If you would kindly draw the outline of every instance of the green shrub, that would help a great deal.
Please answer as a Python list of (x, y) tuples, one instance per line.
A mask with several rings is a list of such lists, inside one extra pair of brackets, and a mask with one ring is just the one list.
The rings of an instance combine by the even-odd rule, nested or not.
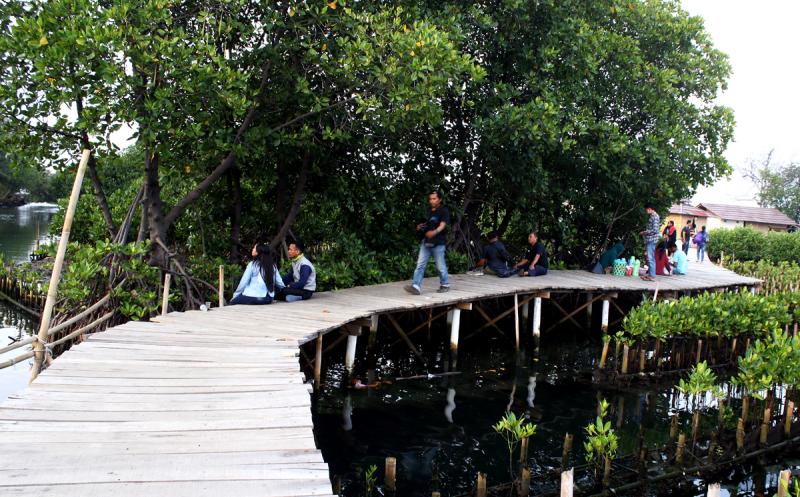
[(740, 261), (753, 261), (766, 260), (774, 262), (800, 262), (800, 233), (792, 233), (778, 232), (762, 233), (748, 227), (741, 227), (732, 229), (718, 228), (710, 231), (707, 249), (709, 257), (714, 260), (718, 260), (722, 254)]

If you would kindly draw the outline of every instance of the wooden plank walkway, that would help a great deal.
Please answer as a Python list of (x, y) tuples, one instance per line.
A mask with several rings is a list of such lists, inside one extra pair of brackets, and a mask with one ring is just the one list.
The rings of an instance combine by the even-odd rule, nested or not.
[[(0, 405), (0, 495), (103, 496), (316, 496), (332, 495), (328, 468), (314, 442), (309, 388), (299, 367), (298, 346), (354, 320), (386, 312), (444, 306), (507, 295), (565, 291), (593, 292), (654, 291), (657, 285), (637, 278), (614, 277), (578, 271), (553, 271), (545, 277), (531, 278), (453, 275), (450, 293), (405, 294), (402, 282), (323, 293), (306, 302), (265, 306), (232, 306), (205, 312), (172, 313), (151, 323), (131, 322), (91, 336), (58, 358), (29, 388)], [(690, 276), (659, 278), (659, 291), (678, 291), (755, 285), (759, 282), (710, 265), (693, 266)], [(436, 289), (436, 280), (426, 280), (425, 289)]]

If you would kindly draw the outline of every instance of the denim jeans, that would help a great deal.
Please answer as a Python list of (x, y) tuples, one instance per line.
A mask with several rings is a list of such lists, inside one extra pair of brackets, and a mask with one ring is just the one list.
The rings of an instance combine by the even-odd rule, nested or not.
[(301, 289), (297, 289), (286, 287), (279, 291), (276, 297), (279, 301), (280, 300), (288, 302), (293, 302), (303, 300), (307, 300), (312, 297), (314, 292), (309, 290)]
[(239, 294), (230, 301), (228, 305), (260, 305), (271, 304), (273, 300), (271, 296), (261, 297), (252, 297)]
[(652, 242), (646, 242), (646, 250), (648, 262), (648, 275), (655, 278), (656, 272), (656, 266), (655, 253), (656, 241)]
[(685, 254), (687, 255), (689, 254), (690, 242), (691, 241), (687, 240), (682, 243), (682, 248)]
[(704, 245), (698, 243), (697, 248), (697, 260), (701, 262), (705, 261), (704, 260), (705, 249)]
[(532, 277), (547, 275), (548, 269), (542, 266), (539, 265), (535, 265), (533, 269), (528, 268), (524, 269), (528, 272), (527, 276)]
[(433, 256), (435, 263), (440, 275), (440, 286), (449, 287), (449, 278), (445, 260), (445, 245), (438, 245), (431, 247), (426, 246), (423, 241), (420, 246), (416, 268), (413, 276), (412, 285), (420, 290), (422, 282), (429, 259)]

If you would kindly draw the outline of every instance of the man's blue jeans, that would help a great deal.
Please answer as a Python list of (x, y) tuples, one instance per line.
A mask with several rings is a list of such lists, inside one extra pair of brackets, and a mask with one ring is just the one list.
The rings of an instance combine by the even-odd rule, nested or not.
[(652, 277), (656, 277), (656, 269), (655, 252), (656, 242), (646, 242), (646, 250), (648, 262), (648, 275)]
[(438, 245), (431, 247), (426, 246), (424, 242), (420, 244), (420, 246), (417, 263), (412, 282), (414, 287), (421, 289), (422, 282), (429, 259), (433, 256), (437, 269), (440, 275), (440, 286), (449, 287), (449, 278), (445, 260), (445, 245)]

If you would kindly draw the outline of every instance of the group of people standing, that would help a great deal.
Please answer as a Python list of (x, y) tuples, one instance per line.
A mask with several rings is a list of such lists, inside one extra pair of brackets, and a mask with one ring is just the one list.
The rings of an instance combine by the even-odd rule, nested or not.
[[(646, 228), (640, 233), (644, 238), (646, 246), (646, 254), (649, 272), (641, 278), (652, 282), (656, 275), (663, 275), (667, 274), (684, 275), (688, 272), (688, 255), (691, 242), (694, 241), (697, 248), (697, 262), (704, 262), (705, 246), (708, 241), (708, 235), (705, 225), (695, 234), (696, 226), (690, 219), (681, 230), (682, 251), (677, 248), (677, 232), (674, 221), (670, 220), (662, 232), (660, 228), (661, 223), (660, 218), (652, 204), (646, 204), (645, 208), (648, 214), (648, 222)], [(668, 260), (672, 257), (672, 263)]]
[(281, 276), (276, 263), (276, 255), (267, 244), (257, 244), (252, 248), (251, 255), (253, 259), (247, 266), (229, 304), (232, 305), (241, 304), (258, 305), (271, 304), (275, 299), (290, 302), (310, 299), (316, 290), (316, 271), (314, 266), (303, 254), (304, 247), (301, 241), (294, 241), (288, 244), (287, 254), (291, 262), (291, 269), (285, 274)]
[[(697, 262), (703, 262), (705, 254), (705, 247), (708, 241), (708, 233), (705, 226), (701, 227), (700, 231), (697, 231), (696, 223), (689, 219), (681, 230), (681, 235), (682, 249), (684, 254), (688, 256), (691, 244), (694, 243), (696, 248)], [(677, 244), (677, 232), (674, 221), (670, 220), (667, 224), (662, 233), (664, 238), (670, 243)]]

